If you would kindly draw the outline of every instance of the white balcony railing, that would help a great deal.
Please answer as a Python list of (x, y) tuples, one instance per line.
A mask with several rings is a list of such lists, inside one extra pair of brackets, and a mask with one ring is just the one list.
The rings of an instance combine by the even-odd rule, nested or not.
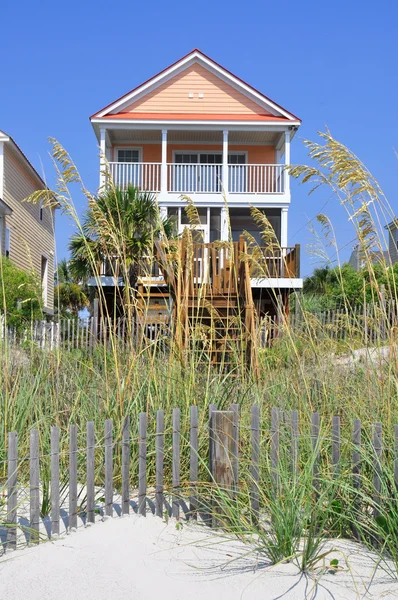
[(250, 164), (242, 165), (229, 165), (229, 193), (236, 193), (261, 194), (279, 194), (284, 192), (284, 165), (268, 164), (269, 165), (261, 164), (254, 165)]
[(221, 180), (222, 172), (222, 165), (218, 164), (173, 164), (168, 164), (168, 191), (179, 193), (220, 193), (222, 190), (222, 184)]
[(161, 188), (161, 163), (123, 163), (111, 162), (109, 165), (114, 185), (123, 188), (129, 185), (133, 185), (144, 191), (153, 192), (159, 192)]
[[(234, 194), (283, 194), (285, 189), (285, 178), (284, 165), (270, 164), (245, 164), (243, 165), (228, 165), (228, 192)], [(186, 164), (168, 163), (167, 168), (167, 191), (171, 193), (202, 193), (211, 194), (223, 192), (222, 169), (222, 164)], [(143, 191), (156, 192), (161, 192), (161, 163), (122, 163), (110, 162), (110, 171), (115, 185), (123, 188), (130, 184), (134, 185)]]

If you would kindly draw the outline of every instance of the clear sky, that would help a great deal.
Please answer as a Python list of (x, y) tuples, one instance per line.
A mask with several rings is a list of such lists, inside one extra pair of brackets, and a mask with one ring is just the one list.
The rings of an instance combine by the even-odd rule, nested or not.
[[(398, 106), (397, 45), (398, 2), (383, 0), (286, 1), (252, 0), (243, 1), (205, 0), (198, 2), (135, 1), (71, 0), (67, 2), (18, 0), (2, 0), (0, 23), (0, 128), (11, 135), (52, 186), (55, 174), (48, 153), (48, 136), (56, 137), (72, 155), (88, 188), (94, 192), (98, 184), (98, 147), (89, 120), (90, 115), (147, 79), (196, 47), (302, 119), (303, 123), (292, 145), (292, 163), (306, 162), (306, 152), (299, 138), (316, 139), (316, 132), (328, 126), (333, 135), (350, 147), (365, 163), (379, 181), (396, 213), (398, 161), (393, 152), (398, 145), (397, 110)], [(330, 216), (337, 231), (343, 259), (348, 258), (353, 242), (353, 233), (344, 212), (327, 193), (307, 197), (308, 189), (293, 182), (289, 219), (289, 244), (301, 243), (304, 247), (311, 239), (306, 223), (322, 209)], [(58, 215), (57, 230), (58, 259), (66, 255), (68, 238), (74, 229), (66, 217)], [(310, 273), (315, 266), (303, 247), (303, 275)], [(84, 197), (76, 190), (75, 203), (81, 212), (85, 207)]]

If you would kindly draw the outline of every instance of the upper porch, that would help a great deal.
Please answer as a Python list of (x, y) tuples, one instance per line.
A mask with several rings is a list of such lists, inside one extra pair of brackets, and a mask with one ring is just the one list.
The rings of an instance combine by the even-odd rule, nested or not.
[(166, 124), (161, 129), (149, 124), (138, 126), (134, 124), (110, 124), (105, 127), (101, 122), (100, 133), (101, 164), (100, 187), (106, 185), (107, 177), (111, 176), (114, 184), (122, 188), (132, 184), (144, 191), (155, 193), (160, 206), (179, 201), (181, 195), (188, 194), (198, 204), (221, 204), (226, 196), (230, 204), (265, 203), (280, 206), (290, 203), (289, 175), (285, 165), (290, 165), (290, 142), (295, 132), (295, 127), (285, 125), (237, 126), (227, 129), (218, 126), (194, 127), (191, 123), (179, 126)]

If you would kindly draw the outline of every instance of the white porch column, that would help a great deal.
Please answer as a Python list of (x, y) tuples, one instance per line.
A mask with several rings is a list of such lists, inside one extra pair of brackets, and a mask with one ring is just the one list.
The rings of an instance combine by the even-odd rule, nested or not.
[(168, 214), (168, 208), (166, 206), (162, 206), (160, 207), (159, 208), (160, 216), (162, 220), (166, 218), (167, 218)]
[(106, 167), (106, 129), (101, 127), (100, 132), (100, 178), (99, 185), (101, 190), (105, 186), (106, 180), (106, 173), (105, 175)]
[(285, 207), (281, 209), (281, 233), (280, 244), (282, 248), (286, 248), (288, 245), (288, 209), (289, 208)]
[(220, 233), (221, 241), (228, 241), (229, 239), (229, 226), (228, 213), (227, 209), (225, 206), (221, 207), (221, 229)]
[[(285, 134), (285, 166), (290, 164), (290, 131), (286, 131)], [(285, 194), (290, 196), (290, 176), (287, 170), (285, 170)]]
[(167, 193), (167, 130), (162, 130), (162, 145), (161, 168), (161, 193)]
[(227, 195), (229, 190), (228, 173), (228, 130), (223, 130), (223, 152), (222, 175), (222, 182), (224, 191)]

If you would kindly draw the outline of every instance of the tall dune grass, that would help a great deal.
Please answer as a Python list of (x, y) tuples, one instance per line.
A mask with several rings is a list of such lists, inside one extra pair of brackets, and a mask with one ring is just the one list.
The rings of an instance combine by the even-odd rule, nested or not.
[[(361, 518), (352, 512), (353, 489), (350, 480), (352, 421), (359, 418), (368, 433), (377, 420), (383, 423), (384, 431), (386, 484), (382, 491), (386, 500), (380, 521), (364, 523), (362, 538), (369, 543), (384, 530), (386, 548), (391, 556), (398, 556), (395, 531), (396, 511), (391, 504), (393, 485), (393, 427), (398, 421), (397, 357), (394, 331), (387, 329), (385, 339), (377, 341), (376, 346), (389, 348), (388, 358), (356, 364), (340, 365), (338, 355), (350, 355), (358, 345), (357, 331), (363, 326), (359, 319), (352, 327), (352, 334), (343, 343), (313, 321), (314, 317), (302, 308), (305, 323), (300, 332), (291, 328), (288, 320), (281, 323), (279, 335), (272, 348), (262, 348), (257, 337), (252, 340), (260, 368), (255, 372), (247, 368), (242, 343), (237, 343), (230, 370), (214, 368), (202, 345), (198, 343), (199, 352), (182, 351), (177, 335), (166, 343), (162, 340), (120, 346), (110, 333), (110, 344), (97, 346), (92, 353), (81, 350), (68, 351), (60, 348), (46, 354), (31, 346), (17, 350), (3, 346), (0, 361), (0, 460), (3, 481), (6, 475), (7, 432), (18, 431), (20, 457), (27, 457), (29, 452), (29, 429), (38, 428), (40, 432), (41, 455), (50, 453), (50, 426), (61, 426), (61, 458), (63, 474), (67, 477), (67, 458), (68, 426), (73, 423), (78, 424), (79, 470), (84, 473), (85, 424), (94, 420), (98, 447), (103, 441), (104, 419), (112, 419), (116, 434), (115, 457), (115, 484), (120, 486), (120, 438), (123, 417), (131, 417), (133, 441), (138, 435), (138, 413), (147, 412), (149, 419), (149, 484), (154, 484), (155, 466), (154, 459), (155, 411), (163, 408), (166, 416), (166, 479), (171, 473), (171, 417), (173, 407), (181, 408), (181, 480), (189, 482), (189, 409), (192, 404), (199, 406), (200, 454), (205, 458), (207, 451), (207, 420), (210, 403), (226, 410), (234, 402), (240, 406), (240, 477), (242, 481), (241, 497), (230, 510), (227, 526), (239, 534), (256, 532), (265, 551), (276, 561), (300, 554), (302, 569), (307, 568), (321, 553), (320, 535), (350, 535), (349, 520)], [(307, 142), (313, 167), (293, 167), (290, 174), (312, 184), (329, 186), (346, 211), (367, 262), (375, 301), (380, 300), (380, 290), (374, 272), (371, 251), (385, 246), (383, 225), (394, 216), (378, 184), (358, 159), (327, 133), (322, 135), (323, 145)], [(304, 446), (300, 455), (301, 480), (294, 486), (285, 469), (280, 492), (276, 495), (269, 494), (270, 482), (268, 455), (270, 409), (273, 405), (284, 411), (297, 410), (303, 427)], [(245, 486), (250, 479), (250, 407), (259, 404), (263, 436), (261, 458), (261, 502), (271, 521), (267, 528), (260, 529), (241, 517), (248, 497)], [(34, 194), (30, 201), (57, 202), (82, 231), (69, 189), (70, 182), (79, 182), (91, 206), (96, 200), (84, 187), (73, 161), (58, 143), (53, 142), (53, 153), (58, 173), (58, 190), (51, 195)], [(322, 445), (320, 475), (324, 489), (322, 497), (312, 501), (311, 454), (308, 448), (310, 414), (320, 412)], [(330, 436), (332, 415), (341, 415), (342, 462), (339, 504), (333, 504), (337, 486), (330, 476)], [(123, 240), (119, 239), (117, 225), (111, 222), (101, 222), (117, 248), (122, 272), (127, 273)], [(135, 313), (135, 298), (127, 283), (123, 292), (126, 303), (127, 322), (131, 322)], [(332, 225), (325, 215), (318, 217), (329, 244), (336, 248)], [(133, 484), (137, 477), (137, 447), (133, 443), (131, 472)], [(371, 485), (366, 484), (361, 492), (366, 506), (372, 507)], [(103, 467), (103, 456), (98, 449), (96, 469), (99, 482)], [(168, 251), (173, 257), (173, 268), (180, 268), (178, 250), (174, 247)], [(267, 223), (263, 222), (264, 238), (276, 243)], [(396, 283), (393, 279), (388, 292), (391, 299), (397, 300)], [(299, 541), (313, 535), (311, 545), (303, 550)], [(203, 458), (201, 477), (205, 481), (208, 477)], [(201, 340), (201, 329), (193, 329), (191, 335)], [(316, 509), (319, 518), (312, 522), (307, 519)], [(48, 460), (43, 457), (43, 473), (48, 467)], [(372, 476), (365, 467), (364, 482)], [(385, 260), (381, 267), (387, 271), (391, 267)], [(300, 295), (295, 298), (296, 307), (300, 307)], [(93, 273), (98, 268), (93, 256)], [(195, 209), (188, 203), (191, 214)]]

